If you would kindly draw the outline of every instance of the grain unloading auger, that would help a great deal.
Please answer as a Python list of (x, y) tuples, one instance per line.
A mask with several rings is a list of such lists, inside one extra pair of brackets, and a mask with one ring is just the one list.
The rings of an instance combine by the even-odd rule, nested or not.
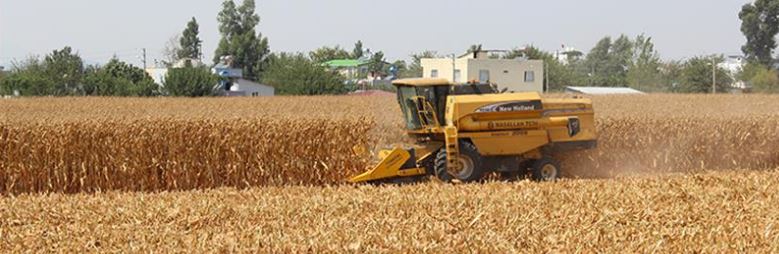
[(379, 152), (380, 162), (371, 169), (347, 180), (354, 183), (411, 181), (433, 175), (444, 181), (458, 180), (464, 182), (479, 181), (490, 172), (499, 172), (502, 176), (509, 177), (531, 174), (533, 179), (541, 181), (552, 181), (560, 176), (560, 166), (551, 156), (562, 151), (594, 148), (597, 144), (597, 135), (594, 123), (594, 113), (590, 99), (542, 99), (538, 93), (498, 93), (492, 86), (485, 84), (473, 84), (455, 85), (444, 79), (405, 79), (393, 81), (393, 85), (397, 87), (397, 97), (404, 117), (408, 135), (415, 139), (417, 143)]

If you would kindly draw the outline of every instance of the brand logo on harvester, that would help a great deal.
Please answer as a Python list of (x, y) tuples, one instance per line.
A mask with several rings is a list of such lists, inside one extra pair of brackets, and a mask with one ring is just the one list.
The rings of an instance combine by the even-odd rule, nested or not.
[(504, 112), (527, 111), (533, 111), (542, 109), (542, 105), (541, 101), (536, 100), (534, 101), (518, 101), (506, 102), (488, 105), (480, 108), (476, 110), (477, 113), (496, 112)]

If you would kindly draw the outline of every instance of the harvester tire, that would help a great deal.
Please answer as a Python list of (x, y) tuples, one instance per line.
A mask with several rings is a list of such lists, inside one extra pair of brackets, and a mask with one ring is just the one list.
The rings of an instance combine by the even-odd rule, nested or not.
[(536, 161), (535, 161), (531, 169), (532, 173), (532, 178), (534, 181), (545, 182), (551, 182), (555, 181), (560, 177), (561, 173), (559, 164), (553, 159), (549, 157), (545, 157), (541, 159)]
[(447, 169), (447, 157), (446, 148), (441, 149), (436, 155), (435, 166), (435, 173), (436, 177), (445, 182), (450, 182), (456, 179), (463, 182), (472, 182), (481, 180), (486, 172), (482, 166), (482, 158), (474, 144), (468, 142), (459, 142), (461, 160), (466, 163), (468, 168), (463, 170), (461, 174), (451, 174)]

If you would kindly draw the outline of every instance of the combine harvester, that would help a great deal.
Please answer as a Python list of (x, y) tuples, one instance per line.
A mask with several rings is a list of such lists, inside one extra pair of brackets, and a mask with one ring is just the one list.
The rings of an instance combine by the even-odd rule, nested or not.
[(392, 183), (418, 181), (432, 174), (444, 181), (474, 182), (495, 171), (506, 177), (515, 177), (530, 173), (533, 179), (539, 181), (555, 181), (560, 175), (560, 166), (550, 155), (563, 151), (594, 148), (597, 144), (597, 135), (594, 123), (594, 114), (591, 99), (542, 99), (538, 93), (499, 93), (489, 84), (474, 84), (454, 85), (443, 79), (405, 79), (393, 81), (393, 85), (397, 87), (397, 98), (404, 117), (408, 135), (416, 140), (416, 144), (380, 151), (380, 162), (373, 168), (348, 180), (353, 183)]

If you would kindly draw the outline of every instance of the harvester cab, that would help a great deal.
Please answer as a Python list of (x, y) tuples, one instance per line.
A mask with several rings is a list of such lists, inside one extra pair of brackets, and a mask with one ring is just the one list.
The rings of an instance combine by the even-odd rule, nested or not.
[(587, 99), (542, 99), (538, 93), (498, 93), (494, 86), (487, 84), (470, 84), (454, 85), (443, 79), (405, 79), (392, 82), (397, 89), (397, 98), (404, 120), (407, 132), (416, 142), (380, 152), (378, 164), (367, 171), (349, 179), (352, 183), (367, 182), (401, 182), (414, 181), (433, 175), (444, 181), (460, 181), (467, 182), (480, 180), (489, 173), (497, 172), (504, 176), (513, 177), (529, 174), (536, 180), (556, 180), (560, 175), (560, 165), (550, 156), (557, 151), (592, 148), (596, 146), (596, 134), (594, 126), (594, 115), (591, 101)]

